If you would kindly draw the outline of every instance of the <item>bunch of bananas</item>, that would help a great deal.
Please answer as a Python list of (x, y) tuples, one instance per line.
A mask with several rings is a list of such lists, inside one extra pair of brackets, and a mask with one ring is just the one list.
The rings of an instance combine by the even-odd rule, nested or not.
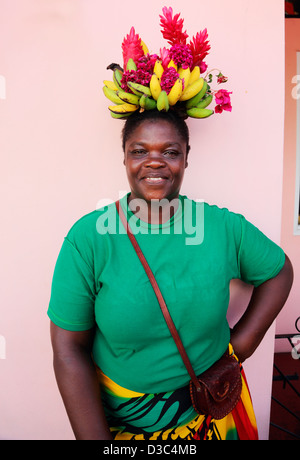
[[(133, 113), (137, 111), (151, 110), (168, 111), (176, 105), (187, 117), (198, 118), (206, 118), (212, 115), (215, 111), (207, 109), (213, 99), (206, 80), (200, 76), (200, 69), (197, 65), (193, 70), (180, 68), (171, 60), (169, 67), (173, 66), (179, 75), (168, 94), (161, 86), (161, 80), (164, 70), (161, 61), (157, 60), (155, 64), (153, 74), (151, 78), (149, 86), (142, 85), (134, 82), (126, 82), (131, 92), (123, 91), (121, 83), (123, 72), (118, 65), (112, 65), (108, 67), (113, 69), (113, 81), (105, 80), (103, 90), (105, 96), (115, 104), (108, 107), (113, 118), (121, 119), (125, 119)], [(136, 66), (133, 60), (129, 59), (126, 70), (135, 70)]]

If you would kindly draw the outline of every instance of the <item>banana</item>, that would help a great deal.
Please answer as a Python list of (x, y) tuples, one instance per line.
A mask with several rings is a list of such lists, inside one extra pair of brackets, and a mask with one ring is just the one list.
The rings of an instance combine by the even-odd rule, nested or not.
[(115, 91), (119, 90), (118, 89), (118, 88), (113, 81), (104, 80), (103, 82), (105, 86)]
[(167, 93), (163, 89), (160, 94), (157, 101), (157, 108), (160, 112), (161, 111), (167, 112), (169, 109), (169, 102)]
[(175, 68), (176, 72), (178, 69), (178, 67), (176, 63), (171, 59), (171, 60), (168, 65), (168, 68), (172, 67)]
[(181, 78), (178, 78), (174, 84), (168, 96), (169, 105), (172, 106), (176, 104), (180, 98), (182, 94), (183, 86), (183, 82)]
[(158, 79), (160, 80), (164, 71), (164, 69), (162, 65), (162, 62), (159, 60), (157, 60), (154, 66), (154, 68), (153, 73), (157, 75)]
[(202, 77), (186, 87), (180, 99), (180, 101), (186, 101), (190, 99), (200, 92), (202, 89), (204, 84), (204, 80)]
[(147, 46), (141, 39), (141, 45), (144, 52), (144, 56), (145, 55), (149, 54), (149, 51)]
[(127, 82), (128, 87), (133, 91), (133, 93), (139, 96), (141, 96), (144, 94), (148, 96), (151, 96), (151, 93), (150, 88), (140, 84), (132, 82)]
[(126, 70), (129, 71), (133, 70), (136, 71), (137, 69), (137, 67), (133, 59), (131, 58), (129, 58), (127, 63)]
[(192, 83), (200, 78), (200, 68), (199, 66), (195, 66), (193, 70), (191, 72), (190, 77), (189, 84), (193, 84)]
[(155, 74), (153, 74), (150, 81), (150, 89), (153, 99), (157, 101), (160, 94), (162, 90), (158, 76)]
[(125, 103), (121, 105), (110, 106), (108, 107), (111, 112), (117, 114), (123, 114), (131, 113), (137, 110), (138, 110), (139, 106), (131, 104)]
[(104, 86), (103, 89), (104, 94), (108, 99), (116, 104), (123, 104), (123, 100), (121, 100), (118, 96), (118, 95), (115, 91), (110, 88), (109, 88), (106, 86)]
[(121, 89), (122, 91), (121, 82), (121, 81), (123, 74), (120, 70), (116, 68), (113, 72), (113, 79), (114, 83), (120, 91)]
[(134, 94), (123, 91), (122, 92), (121, 90), (116, 92), (117, 95), (122, 102), (123, 103), (127, 103), (135, 105), (139, 105), (140, 96), (138, 96)]
[(215, 111), (203, 108), (194, 108), (196, 107), (189, 109), (186, 112), (189, 117), (200, 119), (201, 118), (206, 118), (212, 115), (214, 112)]
[(148, 96), (144, 95), (142, 95), (139, 101), (140, 106), (146, 110), (152, 110), (156, 109), (157, 105), (156, 101)]
[(117, 119), (127, 119), (132, 113), (133, 112), (129, 112), (124, 114), (117, 114), (113, 112), (110, 112), (112, 117), (112, 118)]
[(184, 69), (181, 66), (178, 70), (178, 71), (180, 78), (184, 80), (184, 88), (186, 88), (189, 84), (190, 77), (191, 73), (190, 68)]
[(198, 104), (197, 105), (196, 107), (199, 108), (203, 108), (203, 109), (209, 106), (211, 103), (213, 99), (213, 95), (210, 95), (204, 99)]
[(187, 101), (186, 106), (187, 109), (194, 107), (195, 107), (198, 105), (205, 95), (207, 90), (207, 87), (208, 85), (206, 80), (204, 80), (204, 83), (202, 89), (193, 97)]

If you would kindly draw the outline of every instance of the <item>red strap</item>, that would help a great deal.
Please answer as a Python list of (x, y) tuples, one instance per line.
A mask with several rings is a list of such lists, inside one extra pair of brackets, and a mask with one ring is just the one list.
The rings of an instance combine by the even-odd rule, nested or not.
[(160, 290), (152, 271), (144, 256), (140, 247), (134, 235), (133, 234), (119, 201), (118, 200), (115, 204), (123, 225), (134, 248), (144, 268), (156, 295), (158, 301), (167, 324), (176, 344), (183, 361), (187, 369), (190, 376), (196, 387), (196, 388), (200, 388), (199, 382), (193, 369), (190, 361), (187, 355), (173, 321), (171, 317), (166, 304)]

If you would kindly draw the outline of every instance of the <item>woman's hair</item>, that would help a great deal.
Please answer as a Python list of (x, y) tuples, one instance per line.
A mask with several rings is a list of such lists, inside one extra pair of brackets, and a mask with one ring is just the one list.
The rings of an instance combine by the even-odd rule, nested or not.
[(124, 153), (125, 151), (125, 146), (126, 142), (131, 134), (142, 122), (146, 121), (155, 122), (160, 120), (169, 122), (175, 127), (182, 138), (186, 142), (187, 148), (187, 154), (190, 150), (189, 139), (189, 130), (187, 125), (184, 119), (174, 111), (162, 112), (155, 110), (151, 110), (142, 112), (143, 113), (138, 112), (131, 115), (129, 117), (126, 121), (122, 131), (122, 145)]

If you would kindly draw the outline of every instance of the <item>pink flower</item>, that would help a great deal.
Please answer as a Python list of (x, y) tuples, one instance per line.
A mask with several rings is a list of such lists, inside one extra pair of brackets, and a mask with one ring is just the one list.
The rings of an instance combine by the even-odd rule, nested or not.
[(169, 94), (174, 84), (179, 77), (179, 75), (176, 71), (174, 67), (169, 67), (171, 68), (166, 69), (162, 75), (161, 82), (161, 86), (162, 90), (164, 90)]
[(193, 56), (189, 46), (188, 45), (180, 44), (176, 44), (171, 47), (170, 52), (170, 56), (173, 61), (179, 66), (180, 66), (185, 69), (192, 66), (193, 62)]
[(160, 49), (160, 58), (162, 62), (162, 64), (165, 69), (167, 68), (169, 63), (171, 59), (169, 54), (169, 50), (165, 47)]
[(181, 14), (176, 14), (173, 19), (173, 11), (171, 7), (170, 8), (164, 7), (162, 11), (163, 11), (163, 17), (161, 14), (160, 17), (163, 37), (168, 41), (168, 43), (172, 45), (177, 44), (186, 44), (186, 40), (188, 37), (187, 31), (183, 32), (183, 24), (184, 20), (179, 18)]
[(216, 104), (215, 111), (217, 113), (221, 113), (224, 111), (223, 110), (231, 112), (232, 111), (232, 107), (230, 98), (230, 94), (232, 94), (232, 92), (228, 92), (227, 90), (221, 89), (215, 95)]
[(135, 63), (143, 56), (144, 56), (144, 51), (141, 43), (141, 39), (138, 34), (135, 33), (135, 31), (134, 27), (132, 27), (129, 34), (124, 38), (122, 45), (124, 68), (126, 70), (128, 60), (131, 58), (133, 59)]

